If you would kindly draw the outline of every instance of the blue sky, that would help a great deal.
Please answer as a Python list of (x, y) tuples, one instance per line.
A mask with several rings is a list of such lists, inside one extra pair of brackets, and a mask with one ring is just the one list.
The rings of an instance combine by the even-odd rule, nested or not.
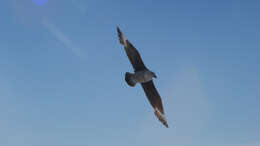
[[(106, 145), (110, 146), (119, 145), (130, 146), (134, 145), (167, 146), (260, 146), (260, 79), (259, 75), (260, 51), (260, 2), (256, 0), (220, 0), (216, 1), (196, 0), (169, 0), (162, 1), (134, 0), (130, 1), (110, 0), (68, 0), (64, 1), (52, 0), (9, 0), (0, 2), (0, 69), (0, 145), (7, 146), (95, 146)], [(166, 114), (170, 128), (166, 130), (153, 114), (153, 110), (149, 104), (140, 86), (133, 88), (128, 87), (124, 80), (124, 73), (133, 70), (122, 47), (119, 43), (116, 32), (116, 26), (119, 26), (128, 39), (137, 47), (148, 67), (159, 76), (155, 81), (156, 86), (162, 97)]]

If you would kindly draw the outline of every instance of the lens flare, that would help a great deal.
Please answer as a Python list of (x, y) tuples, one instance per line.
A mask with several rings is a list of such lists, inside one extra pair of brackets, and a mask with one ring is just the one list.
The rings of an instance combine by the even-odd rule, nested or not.
[(33, 0), (34, 3), (40, 6), (41, 6), (45, 5), (48, 1), (49, 0)]

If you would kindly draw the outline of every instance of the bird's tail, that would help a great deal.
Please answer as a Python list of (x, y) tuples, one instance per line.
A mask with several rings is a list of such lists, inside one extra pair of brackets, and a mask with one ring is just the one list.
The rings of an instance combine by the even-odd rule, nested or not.
[(154, 111), (154, 113), (159, 120), (159, 121), (163, 123), (164, 126), (168, 128), (168, 123), (167, 122), (164, 114), (157, 109), (159, 108), (155, 108)]
[(136, 81), (134, 79), (134, 74), (127, 72), (125, 74), (125, 80), (129, 86), (134, 87), (136, 83)]
[(117, 29), (117, 30), (120, 43), (125, 47), (127, 46), (127, 40), (119, 28), (118, 26)]

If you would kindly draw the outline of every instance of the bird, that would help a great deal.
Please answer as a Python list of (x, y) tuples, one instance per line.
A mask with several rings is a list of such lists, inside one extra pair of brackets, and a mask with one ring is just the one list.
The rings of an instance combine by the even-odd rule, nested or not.
[(139, 52), (138, 51), (123, 34), (118, 26), (117, 27), (117, 31), (119, 39), (120, 44), (123, 45), (125, 51), (128, 58), (131, 63), (134, 70), (134, 73), (126, 72), (125, 75), (125, 80), (127, 84), (131, 87), (133, 87), (138, 83), (140, 83), (145, 93), (145, 94), (154, 110), (154, 114), (163, 125), (167, 128), (168, 128), (168, 124), (165, 115), (163, 107), (162, 100), (154, 84), (153, 79), (153, 78), (157, 78), (156, 74), (148, 69), (145, 65), (143, 61)]

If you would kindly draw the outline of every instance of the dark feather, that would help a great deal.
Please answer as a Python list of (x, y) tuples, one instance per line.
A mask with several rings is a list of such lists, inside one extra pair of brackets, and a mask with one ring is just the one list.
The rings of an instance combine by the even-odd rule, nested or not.
[(168, 124), (166, 120), (164, 112), (161, 98), (159, 94), (154, 85), (153, 81), (151, 79), (151, 81), (144, 83), (141, 84), (150, 103), (154, 109), (154, 113), (155, 115), (159, 120), (160, 121), (168, 128)]
[(146, 66), (145, 66), (139, 53), (135, 47), (125, 38), (119, 28), (117, 26), (117, 30), (120, 43), (123, 45), (127, 55), (133, 67), (135, 72), (137, 71), (146, 70), (147, 70)]
[(161, 113), (164, 114), (164, 112), (161, 98), (157, 90), (154, 85), (153, 81), (151, 79), (151, 81), (144, 83), (141, 84), (143, 89), (144, 89), (146, 95), (149, 101), (153, 108), (158, 108)]

